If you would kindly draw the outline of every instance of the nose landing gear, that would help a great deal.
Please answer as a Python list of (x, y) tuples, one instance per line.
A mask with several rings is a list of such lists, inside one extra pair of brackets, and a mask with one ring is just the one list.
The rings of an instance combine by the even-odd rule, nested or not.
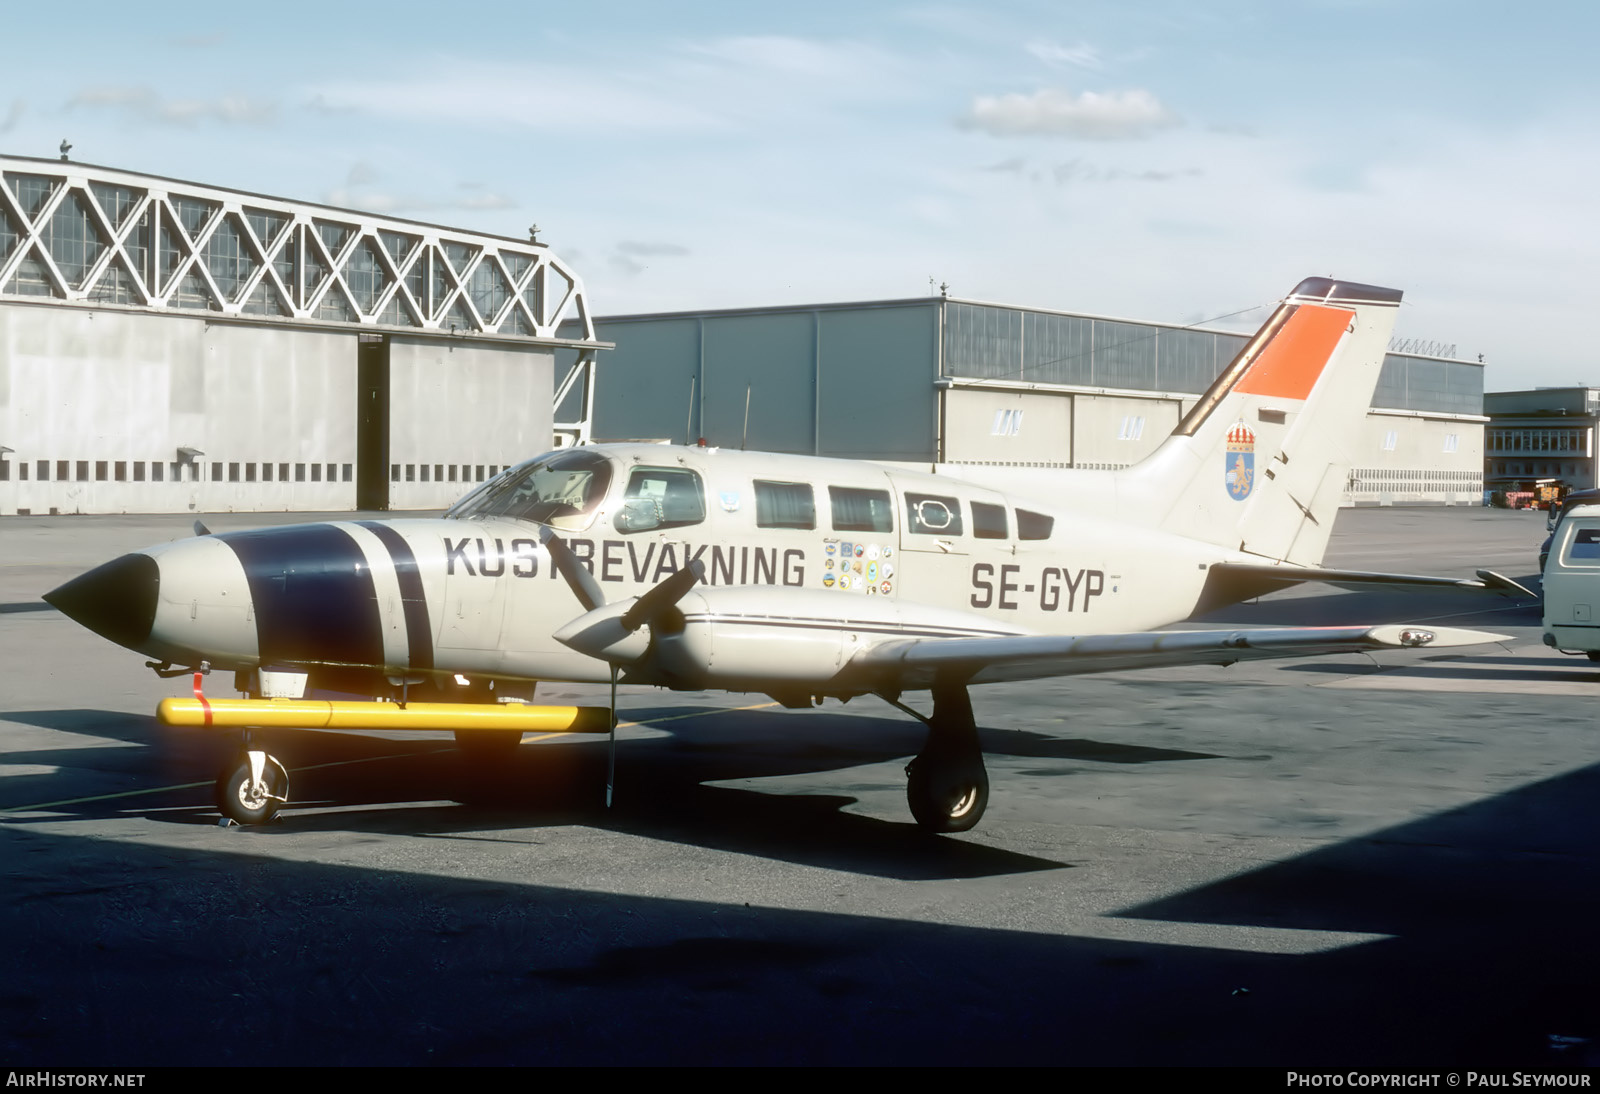
[(222, 815), (240, 825), (259, 825), (268, 823), (287, 800), (288, 773), (278, 760), (263, 751), (249, 748), (247, 742), (245, 748), (232, 763), (224, 767), (216, 782), (216, 803)]

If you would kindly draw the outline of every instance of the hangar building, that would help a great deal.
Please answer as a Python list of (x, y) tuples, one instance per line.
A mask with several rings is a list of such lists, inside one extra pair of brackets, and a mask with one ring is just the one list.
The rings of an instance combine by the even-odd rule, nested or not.
[[(939, 297), (870, 302), (603, 317), (596, 319), (598, 336), (615, 345), (597, 374), (595, 436), (608, 439), (706, 440), (707, 444), (918, 464), (942, 462), (1042, 467), (1120, 468), (1151, 453), (1248, 338), (1240, 333)], [(1360, 442), (1364, 456), (1347, 486), (1345, 504), (1481, 504), (1483, 471), (1483, 365), (1449, 358), (1389, 353)]]
[[(0, 156), (0, 514), (443, 507), (504, 466), (560, 443), (588, 440), (597, 342), (578, 275), (543, 244), (63, 161)], [(556, 421), (553, 407), (568, 395), (569, 416)], [(556, 376), (555, 350), (566, 350), (562, 375)]]

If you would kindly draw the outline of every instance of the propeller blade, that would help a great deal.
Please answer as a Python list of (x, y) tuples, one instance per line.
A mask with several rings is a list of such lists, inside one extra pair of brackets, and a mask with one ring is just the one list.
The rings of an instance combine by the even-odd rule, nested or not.
[(604, 606), (606, 601), (599, 584), (591, 573), (576, 557), (562, 540), (549, 527), (540, 527), (540, 537), (550, 554), (552, 562), (561, 574), (584, 608), (589, 611)]
[(704, 561), (696, 558), (685, 568), (678, 571), (646, 592), (620, 617), (620, 624), (630, 632), (647, 622), (652, 623), (666, 611), (676, 605), (703, 576), (705, 569)]

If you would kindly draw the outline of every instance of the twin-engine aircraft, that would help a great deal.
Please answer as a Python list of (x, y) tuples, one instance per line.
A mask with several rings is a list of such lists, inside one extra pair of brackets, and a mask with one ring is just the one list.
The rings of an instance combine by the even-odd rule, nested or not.
[[(873, 694), (927, 723), (927, 744), (907, 768), (910, 811), (923, 828), (966, 831), (982, 817), (990, 791), (967, 689), (973, 684), (1104, 671), (1496, 640), (1481, 632), (1403, 626), (1157, 631), (1194, 613), (1304, 581), (1452, 586), (1534, 595), (1487, 571), (1476, 582), (1319, 569), (1401, 296), (1394, 290), (1314, 277), (1297, 286), (1150, 458), (1124, 471), (1042, 471), (939, 465), (923, 473), (864, 462), (654, 445), (601, 445), (553, 451), (506, 470), (465, 497), (442, 518), (330, 522), (194, 537), (123, 556), (56, 588), (45, 599), (94, 632), (151, 657), (158, 673), (231, 668), (245, 700), (206, 699), (163, 701), (164, 721), (244, 728), (241, 756), (218, 779), (218, 807), (240, 823), (266, 822), (287, 799), (287, 771), (249, 741), (249, 726), (452, 728), (469, 751), (514, 747), (524, 729), (611, 729), (616, 707), (581, 710), (526, 705), (536, 681), (553, 680), (762, 692), (792, 707)], [(905, 692), (932, 691), (930, 717), (901, 704)], [(303, 702), (308, 690), (372, 697), (359, 702)]]

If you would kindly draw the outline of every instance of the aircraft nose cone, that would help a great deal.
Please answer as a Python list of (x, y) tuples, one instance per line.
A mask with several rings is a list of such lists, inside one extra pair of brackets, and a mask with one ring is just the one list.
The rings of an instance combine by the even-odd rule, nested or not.
[(155, 616), (159, 587), (159, 569), (156, 560), (148, 555), (135, 553), (126, 555), (91, 570), (45, 594), (43, 599), (75, 621), (105, 638), (127, 647), (136, 648), (149, 638)]

